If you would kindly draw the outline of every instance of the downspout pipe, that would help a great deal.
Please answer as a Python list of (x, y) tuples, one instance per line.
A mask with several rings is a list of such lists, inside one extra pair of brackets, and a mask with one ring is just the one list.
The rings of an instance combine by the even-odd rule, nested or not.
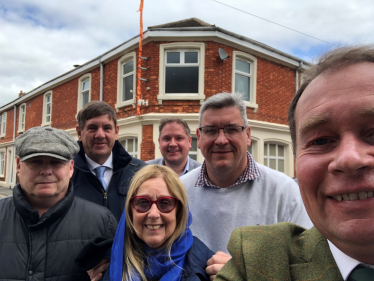
[(10, 178), (9, 185), (9, 189), (11, 189), (12, 182), (13, 176), (14, 170), (13, 172), (14, 163), (14, 159), (15, 147), (14, 143), (15, 139), (16, 125), (16, 111), (17, 107), (15, 103), (14, 106), (14, 116), (13, 133), (13, 144), (11, 156), (11, 164), (9, 174), (8, 174)]
[(299, 66), (296, 70), (295, 87), (295, 92), (297, 92), (299, 87), (299, 69), (300, 71), (303, 67), (303, 62), (301, 61), (299, 62)]
[(103, 70), (104, 72), (103, 65), (103, 61), (102, 63), (100, 59), (100, 101), (103, 101), (103, 85), (104, 75)]

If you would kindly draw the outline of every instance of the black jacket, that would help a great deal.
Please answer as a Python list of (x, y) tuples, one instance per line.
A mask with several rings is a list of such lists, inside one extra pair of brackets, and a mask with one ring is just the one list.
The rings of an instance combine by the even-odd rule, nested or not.
[(100, 182), (92, 172), (88, 168), (85, 156), (85, 152), (82, 144), (79, 140), (80, 152), (74, 157), (74, 173), (71, 179), (75, 188), (75, 195), (82, 198), (106, 207), (112, 212), (118, 221), (119, 221), (123, 211), (126, 197), (128, 191), (129, 185), (134, 173), (138, 171), (142, 166), (147, 165), (142, 161), (130, 156), (117, 140), (112, 150), (113, 156), (113, 174), (106, 191), (105, 191)]
[[(212, 257), (214, 253), (200, 240), (196, 237), (193, 237), (193, 242), (192, 246), (186, 255), (183, 271), (181, 279), (183, 281), (208, 281), (210, 277), (206, 274), (205, 270), (207, 266), (207, 261)], [(110, 274), (108, 269), (103, 276), (101, 281), (110, 281)]]
[(73, 189), (71, 184), (65, 197), (57, 203), (39, 218), (39, 213), (29, 205), (19, 184), (14, 188), (13, 197), (7, 197), (0, 200), (0, 281), (6, 281), (26, 280), (33, 281), (58, 281), (91, 280), (86, 272), (78, 270), (74, 261), (80, 250), (95, 236), (105, 236), (109, 238), (114, 238), (117, 223), (113, 215), (106, 209), (81, 199), (74, 197)]

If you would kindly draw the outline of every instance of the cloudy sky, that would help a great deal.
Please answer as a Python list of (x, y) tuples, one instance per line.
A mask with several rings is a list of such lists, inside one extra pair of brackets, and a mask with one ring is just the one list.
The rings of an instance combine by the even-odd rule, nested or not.
[[(0, 0), (0, 106), (17, 98), (20, 91), (28, 92), (40, 85), (72, 69), (74, 64), (83, 64), (127, 40), (139, 33), (139, 0)], [(144, 30), (151, 26), (193, 17), (198, 18), (206, 22), (245, 36), (306, 60), (311, 61), (327, 49), (340, 45), (374, 43), (374, 1), (370, 0), (265, 0), (144, 0), (144, 11), (143, 16)], [(313, 36), (311, 37), (290, 30), (291, 29)], [(268, 21), (273, 21), (290, 29), (279, 26)]]

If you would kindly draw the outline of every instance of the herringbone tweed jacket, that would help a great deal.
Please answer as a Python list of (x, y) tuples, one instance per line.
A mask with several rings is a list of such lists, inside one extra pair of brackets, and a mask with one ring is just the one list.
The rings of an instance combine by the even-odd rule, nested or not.
[(321, 235), (318, 230), (314, 227), (308, 230), (291, 223), (279, 223), (274, 225), (242, 227), (234, 230), (229, 241), (228, 248), (232, 258), (222, 269), (217, 275), (215, 280), (249, 280), (264, 281), (307, 280), (344, 281), (329, 248), (326, 238)]

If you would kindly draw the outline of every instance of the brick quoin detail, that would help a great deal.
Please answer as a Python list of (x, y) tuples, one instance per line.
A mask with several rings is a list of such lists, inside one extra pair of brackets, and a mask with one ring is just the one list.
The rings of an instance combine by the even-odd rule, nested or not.
[(143, 125), (142, 128), (142, 134), (141, 153), (141, 160), (145, 161), (155, 159), (155, 145), (153, 141), (153, 125)]

